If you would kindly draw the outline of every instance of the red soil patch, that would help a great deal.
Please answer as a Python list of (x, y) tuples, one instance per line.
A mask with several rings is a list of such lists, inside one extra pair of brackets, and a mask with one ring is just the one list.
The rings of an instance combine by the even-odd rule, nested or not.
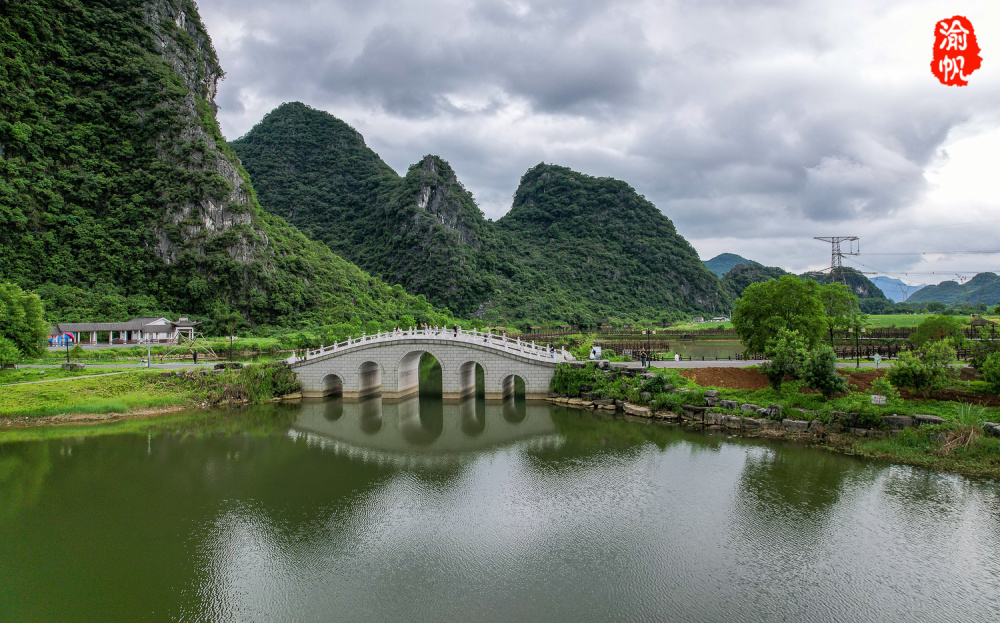
[(702, 386), (709, 386), (730, 389), (737, 389), (760, 390), (768, 387), (768, 381), (766, 377), (756, 370), (745, 368), (710, 367), (706, 368), (696, 368), (680, 370), (680, 375)]

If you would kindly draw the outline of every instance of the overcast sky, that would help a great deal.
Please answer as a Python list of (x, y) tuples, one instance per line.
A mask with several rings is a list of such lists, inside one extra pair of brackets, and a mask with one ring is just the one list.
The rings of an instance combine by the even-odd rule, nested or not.
[[(540, 161), (562, 165), (593, 175), (625, 180), (666, 214), (705, 260), (725, 251), (797, 272), (830, 265), (830, 246), (812, 236), (858, 235), (862, 253), (845, 263), (922, 283), (954, 279), (958, 272), (1000, 271), (1000, 253), (931, 255), (926, 252), (1000, 251), (1000, 2), (928, 0), (340, 0), (199, 0), (199, 7), (227, 75), (218, 88), (219, 119), (226, 137), (238, 138), (281, 102), (298, 101), (329, 112), (355, 127), (388, 164), (401, 173), (428, 152), (448, 160), (489, 219), (506, 214), (522, 173)], [(962, 88), (942, 86), (930, 72), (935, 22), (957, 14), (970, 18), (982, 49), (983, 65)]]

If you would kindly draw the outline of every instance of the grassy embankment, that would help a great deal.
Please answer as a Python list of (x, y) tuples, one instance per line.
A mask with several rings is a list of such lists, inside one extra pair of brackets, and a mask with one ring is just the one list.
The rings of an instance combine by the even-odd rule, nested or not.
[[(722, 399), (767, 406), (776, 404), (781, 406), (781, 418), (808, 420), (818, 419), (825, 424), (840, 423), (845, 426), (883, 430), (882, 415), (901, 415), (928, 414), (942, 417), (946, 423), (910, 428), (880, 437), (861, 437), (851, 434), (828, 434), (812, 439), (819, 446), (839, 452), (975, 476), (1000, 478), (1000, 438), (985, 435), (982, 423), (1000, 421), (1000, 408), (982, 405), (999, 402), (983, 383), (961, 384), (949, 389), (964, 392), (963, 401), (908, 398), (900, 398), (885, 406), (871, 406), (871, 394), (855, 387), (848, 393), (825, 400), (817, 393), (802, 393), (801, 382), (785, 382), (780, 392), (770, 388), (755, 390), (721, 388), (698, 384), (696, 369), (687, 373), (693, 380), (674, 369), (650, 369), (657, 377), (647, 379), (601, 373), (590, 366), (583, 370), (568, 370), (561, 366), (550, 388), (555, 392), (575, 396), (583, 385), (606, 397), (679, 413), (683, 404), (704, 405), (704, 391), (717, 389)], [(745, 416), (738, 411), (713, 410)], [(671, 392), (672, 388), (687, 390), (680, 393)]]
[(58, 368), (49, 368), (45, 369), (32, 369), (0, 370), (0, 386), (21, 383), (31, 383), (39, 381), (59, 380), (63, 379), (97, 375), (112, 374), (120, 371), (113, 368), (97, 368), (69, 371)]
[(222, 372), (183, 372), (174, 374), (159, 372), (135, 371), (103, 377), (68, 379), (51, 383), (5, 386), (0, 394), (0, 417), (13, 419), (65, 415), (127, 414), (160, 409), (236, 404), (251, 404), (264, 402), (274, 397), (294, 392), (299, 388), (293, 374), (283, 366), (255, 365), (242, 370), (229, 370)]

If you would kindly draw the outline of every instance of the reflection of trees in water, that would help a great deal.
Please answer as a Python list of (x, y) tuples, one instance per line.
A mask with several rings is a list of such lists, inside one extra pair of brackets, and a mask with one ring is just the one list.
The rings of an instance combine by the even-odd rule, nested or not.
[(860, 476), (868, 468), (857, 460), (810, 448), (794, 446), (790, 444), (774, 444), (767, 447), (748, 448), (743, 470), (737, 485), (737, 501), (734, 507), (739, 519), (738, 526), (744, 530), (746, 536), (781, 533), (781, 527), (793, 528), (796, 533), (815, 533), (823, 529), (823, 524), (829, 517), (841, 496), (848, 478)]
[(418, 369), (419, 379), (419, 393), (420, 397), (432, 397), (441, 398), (443, 389), (442, 370), (440, 363), (431, 355), (425, 352), (421, 356)]
[(437, 399), (421, 395), (418, 409), (402, 417), (400, 425), (403, 436), (406, 441), (417, 446), (427, 446), (434, 442), (441, 434), (444, 428), (444, 407), (439, 393)]
[(48, 442), (34, 442), (23, 444), (18, 444), (0, 449), (0, 519), (9, 519), (19, 514), (22, 510), (35, 504), (39, 498), (46, 477), (52, 466)]

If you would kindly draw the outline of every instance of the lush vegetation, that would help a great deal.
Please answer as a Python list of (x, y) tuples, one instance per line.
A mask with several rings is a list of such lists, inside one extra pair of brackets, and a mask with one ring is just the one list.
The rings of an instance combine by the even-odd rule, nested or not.
[(0, 364), (15, 364), (25, 357), (37, 356), (43, 352), (43, 342), (48, 333), (48, 325), (45, 320), (43, 307), (40, 298), (35, 294), (24, 291), (15, 284), (0, 282)]
[(192, 0), (32, 0), (0, 4), (0, 278), (40, 294), (52, 320), (122, 320), (144, 314), (207, 316), (221, 303), (238, 311), (254, 327), (313, 327), (361, 320), (394, 321), (414, 311), (432, 312), (428, 304), (369, 275), (260, 207), (248, 177), (219, 132), (212, 95), (222, 71)]
[[(552, 382), (551, 391), (572, 396), (593, 394), (678, 413), (684, 405), (704, 405), (704, 392), (711, 389), (719, 392), (719, 398), (757, 405), (779, 406), (772, 417), (779, 419), (788, 418), (839, 425), (843, 428), (867, 428), (884, 431), (883, 416), (897, 414), (903, 415), (928, 414), (943, 418), (945, 423), (905, 429), (895, 434), (860, 437), (853, 435), (821, 435), (816, 442), (834, 450), (928, 467), (996, 478), (1000, 476), (1000, 439), (984, 434), (983, 423), (1000, 421), (1000, 409), (961, 403), (935, 400), (903, 400), (893, 386), (883, 378), (873, 381), (870, 392), (861, 391), (838, 373), (846, 387), (830, 398), (818, 393), (804, 393), (807, 383), (801, 380), (786, 382), (780, 389), (736, 390), (699, 385), (696, 374), (690, 379), (680, 375), (677, 370), (652, 369), (653, 378), (631, 377), (615, 371), (604, 372), (589, 364), (581, 369), (561, 364)], [(887, 396), (888, 404), (881, 406), (870, 404), (873, 392)], [(742, 411), (729, 411), (716, 407), (714, 411), (746, 416)]]
[(973, 305), (981, 303), (987, 305), (995, 305), (1000, 302), (1000, 276), (994, 273), (988, 272), (978, 274), (968, 281), (961, 284), (955, 281), (945, 281), (937, 285), (929, 285), (915, 292), (907, 299), (907, 303), (913, 305), (931, 302), (937, 302), (947, 305)]
[(460, 315), (475, 315), (490, 323), (566, 321), (583, 328), (622, 319), (674, 319), (681, 312), (722, 310), (727, 306), (717, 282), (698, 260), (694, 250), (677, 234), (669, 220), (625, 183), (608, 178), (595, 178), (560, 167), (539, 164), (523, 176), (510, 213), (496, 223), (488, 222), (446, 161), (428, 155), (400, 178), (393, 173), (355, 130), (330, 115), (295, 102), (276, 108), (245, 136), (232, 143), (256, 183), (264, 208), (288, 219), (366, 269)]
[(259, 403), (297, 391), (300, 387), (291, 370), (281, 364), (250, 365), (242, 370), (227, 370), (222, 372), (188, 371), (173, 373), (154, 372), (141, 370), (93, 377), (67, 378), (55, 382), (24, 385), (6, 385), (0, 395), (0, 414), (9, 418), (88, 414), (127, 413), (169, 407)]
[(730, 253), (722, 253), (702, 263), (720, 279), (736, 266), (744, 265), (751, 266), (760, 266), (760, 264), (754, 261), (746, 259), (739, 255)]

